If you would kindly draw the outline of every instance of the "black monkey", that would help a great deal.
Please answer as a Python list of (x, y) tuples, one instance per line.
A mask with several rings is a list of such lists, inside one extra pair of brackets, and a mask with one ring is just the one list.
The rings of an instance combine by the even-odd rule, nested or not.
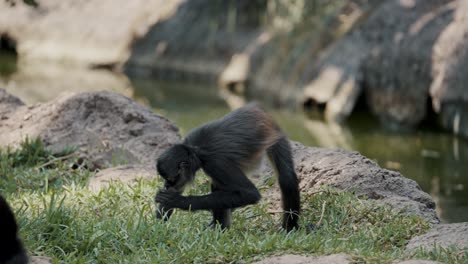
[(21, 241), (17, 235), (18, 229), (13, 213), (10, 208), (5, 199), (0, 195), (0, 259), (0, 263), (5, 264), (24, 264), (28, 263), (28, 257), (23, 246)]
[[(167, 220), (175, 207), (185, 210), (212, 210), (213, 218), (212, 225), (220, 224), (222, 228), (229, 228), (231, 221), (231, 210), (238, 207), (257, 203), (261, 197), (259, 191), (244, 173), (253, 168), (259, 163), (264, 153), (267, 154), (277, 173), (282, 196), (284, 213), (282, 227), (289, 231), (298, 227), (298, 221), (300, 209), (300, 196), (297, 176), (295, 172), (289, 142), (271, 117), (255, 104), (249, 104), (230, 113), (218, 120), (213, 121), (194, 129), (189, 133), (181, 144), (176, 144), (165, 151), (157, 161), (157, 171), (165, 180), (165, 188), (157, 193), (155, 199), (160, 205), (156, 216)], [(212, 179), (211, 194), (199, 196), (185, 196), (181, 195), (186, 184), (192, 181), (196, 172), (200, 167)]]

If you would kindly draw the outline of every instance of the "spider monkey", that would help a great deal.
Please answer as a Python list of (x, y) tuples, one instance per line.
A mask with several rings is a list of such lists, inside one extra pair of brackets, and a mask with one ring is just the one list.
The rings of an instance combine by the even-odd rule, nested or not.
[(0, 263), (5, 264), (25, 264), (29, 263), (27, 255), (20, 239), (18, 236), (18, 229), (13, 213), (10, 208), (5, 199), (0, 195), (0, 259)]
[[(181, 144), (174, 145), (161, 154), (157, 161), (157, 171), (165, 181), (164, 188), (155, 195), (155, 202), (160, 203), (156, 213), (158, 218), (168, 220), (175, 207), (185, 210), (211, 210), (213, 218), (211, 225), (219, 224), (223, 230), (231, 225), (231, 209), (257, 203), (261, 197), (259, 191), (247, 177), (245, 173), (254, 168), (261, 160), (262, 156), (266, 153), (277, 174), (282, 196), (282, 204), (284, 212), (282, 226), (288, 232), (298, 227), (298, 221), (300, 209), (300, 196), (297, 176), (294, 169), (290, 145), (287, 139), (273, 119), (256, 104), (249, 104), (228, 114), (222, 118), (203, 125), (191, 131), (186, 137)], [(200, 168), (212, 179), (211, 190), (210, 194), (199, 196), (181, 196), (186, 184), (193, 181), (195, 173)]]

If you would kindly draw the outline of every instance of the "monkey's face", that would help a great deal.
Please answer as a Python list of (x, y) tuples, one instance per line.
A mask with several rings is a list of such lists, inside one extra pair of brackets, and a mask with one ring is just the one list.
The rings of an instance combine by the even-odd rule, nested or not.
[(189, 160), (188, 153), (184, 148), (178, 145), (175, 145), (164, 152), (159, 158), (157, 162), (157, 170), (159, 174), (165, 181), (164, 185), (165, 189), (177, 192), (182, 192), (187, 183), (191, 182), (194, 177), (194, 173), (191, 169), (191, 165)]
[(165, 181), (164, 186), (165, 189), (177, 192), (182, 192), (187, 183), (191, 182), (193, 178), (189, 172), (188, 168), (186, 167), (185, 162), (181, 162), (178, 166), (175, 166), (168, 170), (163, 169), (164, 165), (162, 166), (158, 166), (158, 172)]

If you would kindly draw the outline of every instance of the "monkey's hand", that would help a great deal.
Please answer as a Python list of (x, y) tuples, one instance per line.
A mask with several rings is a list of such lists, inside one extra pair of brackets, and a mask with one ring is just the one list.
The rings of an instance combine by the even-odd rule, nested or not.
[(175, 209), (169, 208), (165, 208), (161, 203), (156, 211), (156, 218), (159, 219), (163, 219), (164, 221), (168, 221), (172, 214), (173, 214), (174, 210)]
[(180, 193), (172, 191), (166, 190), (159, 190), (155, 197), (155, 202), (160, 203), (162, 207), (167, 208), (177, 208), (186, 209), (185, 207), (185, 203), (186, 197), (182, 196)]

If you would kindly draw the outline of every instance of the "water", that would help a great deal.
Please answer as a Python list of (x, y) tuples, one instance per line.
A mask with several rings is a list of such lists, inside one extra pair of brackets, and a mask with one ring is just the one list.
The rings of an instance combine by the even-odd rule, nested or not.
[(468, 220), (468, 164), (468, 141), (444, 132), (424, 129), (413, 132), (402, 133), (385, 131), (376, 123), (375, 127), (371, 122), (366, 121), (368, 117), (363, 120), (354, 117), (350, 122), (349, 126), (355, 140), (350, 146), (366, 156), (377, 161), (383, 167), (399, 171), (405, 176), (418, 182), (423, 190), (431, 194), (437, 205), (437, 213), (443, 222), (463, 222)]
[[(357, 151), (376, 161), (383, 167), (400, 171), (404, 176), (416, 180), (423, 190), (431, 194), (437, 204), (437, 212), (442, 221), (450, 223), (468, 221), (468, 161), (468, 141), (434, 129), (423, 129), (413, 132), (395, 132), (383, 130), (375, 119), (366, 113), (355, 114), (344, 126), (333, 126), (320, 121), (310, 120), (300, 113), (271, 110), (272, 115), (290, 138), (309, 146), (338, 147)], [(222, 116), (230, 111), (224, 101), (218, 97), (217, 89), (213, 86), (198, 84), (192, 84), (144, 79), (136, 79), (128, 80), (126, 76), (107, 72), (75, 70), (70, 69), (62, 70), (42, 65), (39, 69), (18, 67), (14, 62), (14, 57), (2, 55), (0, 51), (0, 87), (5, 87), (11, 93), (23, 98), (28, 104), (50, 100), (59, 94), (58, 90), (78, 91), (111, 90), (130, 96), (142, 103), (152, 107), (156, 112), (165, 115), (176, 123), (182, 134), (186, 134), (189, 130), (208, 121)]]

